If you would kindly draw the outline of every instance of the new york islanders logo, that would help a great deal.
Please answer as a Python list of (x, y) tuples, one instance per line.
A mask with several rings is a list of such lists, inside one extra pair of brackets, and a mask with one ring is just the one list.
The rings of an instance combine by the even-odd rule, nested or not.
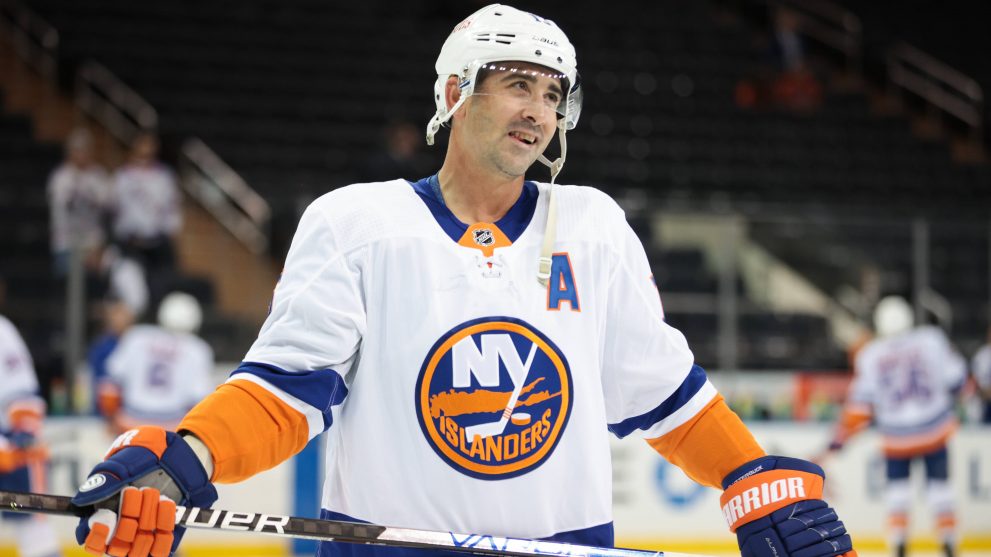
[(498, 480), (525, 474), (541, 465), (553, 451), (565, 429), (572, 407), (572, 382), (569, 366), (562, 352), (544, 335), (524, 321), (507, 317), (487, 317), (466, 322), (447, 332), (431, 349), (425, 359), (416, 385), (415, 404), (421, 428), (427, 441), (440, 458), (460, 472), (479, 479)]

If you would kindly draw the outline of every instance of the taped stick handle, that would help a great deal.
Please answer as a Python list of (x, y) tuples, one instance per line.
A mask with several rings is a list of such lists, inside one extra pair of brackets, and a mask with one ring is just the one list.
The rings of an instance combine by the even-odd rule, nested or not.
[[(696, 555), (613, 548), (604, 548), (516, 538), (387, 527), (379, 525), (310, 518), (177, 506), (175, 524), (189, 528), (252, 532), (288, 538), (306, 539), (461, 552), (468, 554), (510, 557), (531, 557), (535, 555), (566, 555), (570, 557), (701, 557)], [(85, 517), (91, 513), (93, 509), (76, 507), (69, 497), (43, 494), (0, 491), (0, 510)]]

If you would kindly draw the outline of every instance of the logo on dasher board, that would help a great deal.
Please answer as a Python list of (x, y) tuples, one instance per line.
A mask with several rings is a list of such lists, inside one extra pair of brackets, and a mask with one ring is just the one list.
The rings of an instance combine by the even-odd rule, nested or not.
[(543, 334), (522, 320), (506, 317), (486, 317), (466, 322), (452, 329), (436, 342), (425, 358), (417, 383), (415, 405), (421, 428), (427, 441), (440, 458), (460, 472), (479, 479), (504, 479), (524, 474), (540, 466), (552, 453), (566, 426), (572, 406), (572, 383), (569, 366), (562, 352)]

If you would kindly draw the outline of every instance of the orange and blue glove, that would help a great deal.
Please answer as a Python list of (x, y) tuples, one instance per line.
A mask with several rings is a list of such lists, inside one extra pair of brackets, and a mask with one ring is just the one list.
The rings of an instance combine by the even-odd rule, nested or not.
[(730, 473), (723, 481), (724, 492), (720, 501), (724, 515), (732, 531), (736, 533), (742, 557), (856, 557), (851, 538), (834, 510), (822, 500), (824, 473), (821, 467), (805, 460), (776, 456), (765, 456), (747, 463)]
[(126, 432), (117, 438), (103, 461), (95, 467), (72, 500), (77, 507), (92, 508), (93, 513), (79, 521), (76, 532), (77, 541), (91, 554), (119, 557), (167, 557), (174, 552), (184, 534), (184, 528), (175, 526), (176, 504), (209, 508), (216, 500), (218, 495), (199, 459), (186, 441), (179, 435), (154, 426), (143, 426)]

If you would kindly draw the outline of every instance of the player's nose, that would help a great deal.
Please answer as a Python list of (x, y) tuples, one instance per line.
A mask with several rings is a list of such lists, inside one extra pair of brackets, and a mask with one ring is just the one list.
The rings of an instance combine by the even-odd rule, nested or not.
[(522, 117), (532, 124), (542, 125), (549, 116), (547, 106), (543, 103), (531, 100), (524, 103), (521, 112)]

